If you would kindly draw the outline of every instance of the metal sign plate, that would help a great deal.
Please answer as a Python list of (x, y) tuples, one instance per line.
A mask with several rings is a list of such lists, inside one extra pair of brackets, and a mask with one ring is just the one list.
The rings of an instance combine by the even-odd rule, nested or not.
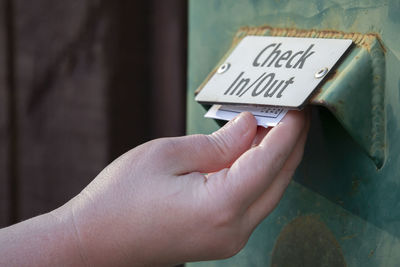
[(248, 36), (241, 40), (233, 51), (195, 98), (199, 103), (210, 103), (251, 104), (279, 106), (298, 108), (302, 105), (317, 86), (348, 48), (353, 40), (345, 39), (329, 39), (259, 36)]

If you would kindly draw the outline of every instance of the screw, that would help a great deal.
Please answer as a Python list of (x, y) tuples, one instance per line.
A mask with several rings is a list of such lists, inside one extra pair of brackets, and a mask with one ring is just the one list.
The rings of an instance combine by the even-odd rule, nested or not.
[(324, 77), (328, 72), (328, 68), (326, 67), (323, 68), (319, 70), (319, 71), (315, 73), (315, 78), (319, 79), (320, 78)]
[(217, 73), (220, 74), (221, 74), (227, 71), (230, 67), (230, 63), (225, 63), (223, 64), (218, 68)]

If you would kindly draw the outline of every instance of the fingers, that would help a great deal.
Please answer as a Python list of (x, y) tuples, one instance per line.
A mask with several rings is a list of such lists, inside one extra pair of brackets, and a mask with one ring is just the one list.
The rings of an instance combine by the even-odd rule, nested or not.
[(200, 172), (204, 173), (213, 172), (228, 167), (244, 152), (249, 149), (256, 133), (257, 125), (256, 121), (253, 115), (248, 112), (244, 112), (217, 131), (210, 135), (192, 135), (173, 139), (174, 141), (174, 152), (169, 161), (175, 161), (169, 166), (176, 166), (175, 173), (180, 174), (192, 172)]
[(290, 182), (293, 175), (302, 158), (304, 150), (304, 146), (306, 142), (309, 125), (309, 120), (307, 120), (306, 126), (302, 133), (300, 138), (294, 149), (288, 159), (285, 163), (283, 167), (267, 189), (249, 208), (246, 215), (249, 219), (250, 224), (253, 228), (257, 226), (276, 206), (282, 197), (287, 187)]
[(271, 127), (266, 128), (264, 127), (259, 126), (257, 129), (256, 135), (253, 141), (252, 146), (258, 146), (271, 129)]
[(236, 160), (227, 173), (226, 181), (228, 190), (227, 194), (233, 194), (229, 199), (233, 199), (246, 210), (266, 190), (280, 171), (298, 143), (306, 126), (306, 120), (304, 112), (294, 111), (290, 111), (285, 117), (282, 122), (272, 129), (269, 132), (259, 145), (245, 152), (240, 158)]

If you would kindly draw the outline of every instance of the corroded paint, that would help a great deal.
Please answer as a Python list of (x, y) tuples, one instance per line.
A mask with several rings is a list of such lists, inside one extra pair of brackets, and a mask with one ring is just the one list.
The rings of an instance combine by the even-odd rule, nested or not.
[[(271, 267), (300, 266), (312, 266), (327, 267), (329, 266), (342, 267), (346, 266), (340, 245), (331, 231), (316, 215), (307, 215), (303, 216), (299, 216), (287, 224), (280, 233), (276, 241), (271, 257)], [(345, 238), (353, 238), (348, 236)]]

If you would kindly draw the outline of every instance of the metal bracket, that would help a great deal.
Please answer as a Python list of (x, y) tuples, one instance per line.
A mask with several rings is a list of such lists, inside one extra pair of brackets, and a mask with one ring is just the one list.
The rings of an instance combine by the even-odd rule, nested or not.
[(375, 163), (378, 168), (382, 167), (385, 160), (385, 149), (386, 145), (385, 134), (386, 127), (385, 122), (384, 102), (385, 88), (385, 63), (383, 47), (375, 36), (371, 36), (365, 39), (363, 45), (357, 44), (349, 52), (342, 62), (313, 96), (310, 100), (311, 104), (324, 106), (329, 109), (348, 132), (361, 146), (368, 155)]
[[(233, 47), (243, 38), (248, 35), (286, 36), (291, 37), (328, 38), (353, 39), (353, 44), (347, 53), (313, 93), (308, 102), (310, 104), (326, 107), (337, 119), (374, 162), (378, 169), (384, 165), (386, 150), (386, 129), (384, 105), (385, 87), (385, 51), (377, 34), (344, 33), (339, 31), (325, 30), (305, 30), (289, 28), (274, 28), (267, 26), (260, 27), (242, 27), (236, 34), (232, 46)], [(196, 92), (200, 90), (216, 70), (216, 68), (202, 84)], [(231, 49), (217, 65), (221, 64), (230, 53)]]

